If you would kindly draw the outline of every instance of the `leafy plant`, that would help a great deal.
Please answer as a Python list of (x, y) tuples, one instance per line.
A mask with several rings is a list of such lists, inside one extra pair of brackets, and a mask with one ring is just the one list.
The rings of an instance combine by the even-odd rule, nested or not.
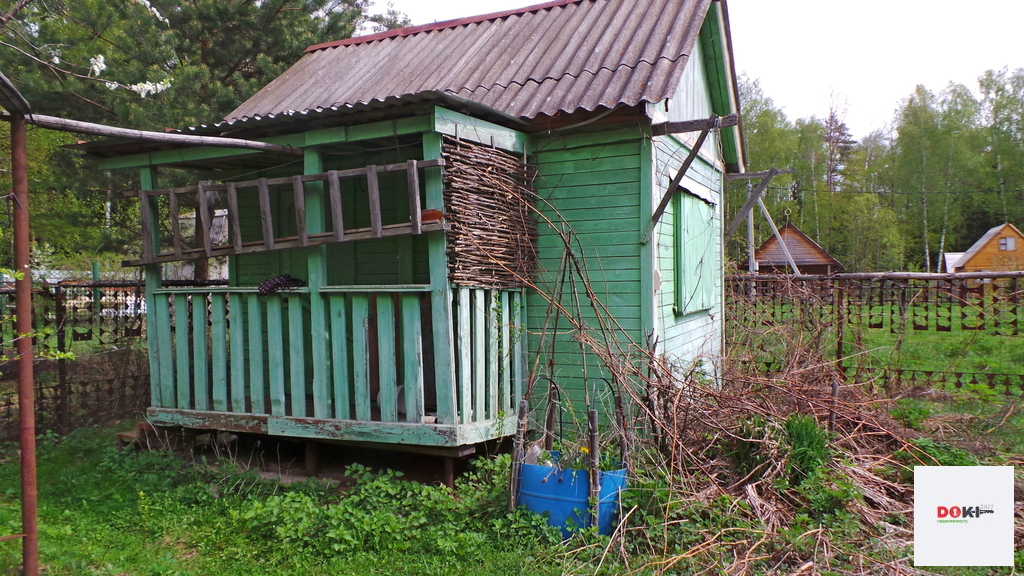
[(898, 458), (912, 464), (950, 466), (974, 466), (980, 463), (975, 456), (964, 450), (929, 438), (919, 438), (909, 441), (914, 449), (897, 451), (894, 455)]
[(829, 460), (828, 432), (818, 426), (812, 415), (793, 414), (787, 418), (784, 426), (786, 443), (788, 450), (786, 462), (787, 475), (791, 484), (795, 486), (799, 485), (825, 464)]
[(895, 407), (889, 412), (895, 419), (908, 428), (921, 431), (923, 422), (932, 415), (930, 409), (923, 403), (913, 399), (905, 398), (897, 401)]

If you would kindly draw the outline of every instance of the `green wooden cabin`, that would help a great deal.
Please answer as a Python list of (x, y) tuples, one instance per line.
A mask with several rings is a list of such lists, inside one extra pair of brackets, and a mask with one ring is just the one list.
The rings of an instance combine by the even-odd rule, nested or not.
[[(568, 225), (576, 235), (575, 249), (588, 263), (590, 285), (622, 329), (622, 337), (640, 343), (654, 334), (659, 352), (679, 363), (716, 359), (722, 344), (722, 192), (725, 173), (743, 171), (742, 143), (737, 126), (712, 129), (688, 169), (671, 191), (669, 186), (701, 131), (679, 124), (738, 112), (725, 0), (562, 0), (524, 9), (398, 30), (311, 47), (301, 60), (217, 124), (186, 132), (262, 143), (264, 149), (104, 142), (88, 147), (103, 169), (141, 169), (144, 246), (142, 256), (129, 264), (145, 267), (153, 401), (148, 415), (155, 424), (454, 450), (513, 434), (516, 406), (532, 376), (550, 375), (574, 396), (583, 388), (582, 374), (601, 376), (601, 368), (565, 330), (543, 334), (549, 300), (528, 285), (555, 286), (564, 248), (556, 229)], [(228, 286), (164, 286), (161, 266), (168, 261), (227, 257), (230, 274)], [(163, 188), (167, 168), (198, 169), (200, 181), (181, 188)], [(303, 279), (307, 286), (260, 295), (261, 282), (284, 274)], [(229, 221), (227, 238), (215, 241), (209, 224), (217, 210)], [(177, 221), (186, 210), (199, 212), (197, 232), (183, 231)]]

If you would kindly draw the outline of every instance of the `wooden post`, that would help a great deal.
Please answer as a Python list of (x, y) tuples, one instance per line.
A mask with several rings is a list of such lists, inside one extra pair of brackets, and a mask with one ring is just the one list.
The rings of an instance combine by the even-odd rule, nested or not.
[[(320, 289), (327, 284), (326, 267), (326, 247), (322, 245), (306, 248), (310, 309), (310, 331), (313, 336), (311, 343), (313, 359), (312, 391), (313, 401), (313, 415), (317, 418), (329, 418), (332, 413), (332, 400), (335, 395), (331, 386), (333, 371), (332, 366), (330, 329), (327, 321), (328, 307)], [(322, 181), (308, 182), (303, 193), (303, 185), (298, 177), (293, 180), (296, 197), (297, 224), (303, 227), (299, 233), (300, 243), (306, 246), (308, 233), (318, 234), (326, 232), (324, 186)], [(321, 148), (307, 146), (304, 158), (304, 174), (318, 174), (323, 172), (323, 160)], [(298, 214), (300, 197), (302, 198), (301, 219)], [(334, 387), (346, 385), (346, 382), (334, 382)]]
[[(454, 424), (458, 422), (454, 373), (454, 346), (452, 324), (451, 286), (448, 275), (446, 235), (442, 232), (435, 232), (428, 235), (428, 245), (434, 351), (437, 403), (439, 423)], [(444, 212), (442, 170), (438, 167), (425, 170), (426, 208)], [(425, 160), (440, 159), (442, 155), (442, 139), (440, 134), (431, 132), (423, 135), (423, 156)]]
[[(164, 357), (167, 350), (161, 343), (161, 332), (158, 327), (158, 297), (154, 292), (162, 287), (161, 265), (148, 263), (145, 267), (145, 297), (147, 309), (146, 322), (151, 388), (151, 407), (164, 407), (162, 390), (165, 385), (172, 385), (164, 380), (172, 359)], [(146, 191), (155, 189), (157, 182), (157, 169), (153, 167), (146, 167), (140, 170), (140, 210), (143, 226), (143, 257), (151, 259), (159, 250), (159, 236), (157, 199), (147, 194)]]

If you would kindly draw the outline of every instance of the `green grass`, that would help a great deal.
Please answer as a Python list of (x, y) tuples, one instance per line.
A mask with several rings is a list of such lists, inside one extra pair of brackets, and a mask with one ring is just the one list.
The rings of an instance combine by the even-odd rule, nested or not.
[[(507, 461), (486, 460), (478, 472), (463, 479), (457, 493), (356, 470), (361, 480), (345, 493), (313, 481), (286, 487), (234, 470), (190, 465), (165, 452), (116, 452), (111, 431), (82, 430), (62, 441), (43, 439), (38, 449), (40, 557), (47, 574), (151, 575), (348, 574), (413, 575), (474, 573), (482, 576), (521, 574), (525, 562), (530, 561), (532, 574), (560, 574), (555, 555), (561, 550), (557, 537), (540, 517), (521, 512), (508, 515), (505, 489)], [(0, 532), (20, 532), (18, 466), (8, 458), (0, 469)], [(16, 573), (21, 554), (18, 540), (0, 543), (0, 574)]]
[(904, 334), (894, 334), (887, 330), (864, 329), (847, 335), (846, 339), (852, 349), (849, 353), (861, 350), (865, 353), (850, 360), (849, 365), (868, 366), (887, 366), (904, 369), (1001, 374), (1024, 374), (1024, 335), (1007, 336), (981, 331), (935, 332), (909, 330)]
[[(369, 575), (394, 576), (459, 575), (656, 574), (725, 573), (757, 545), (747, 573), (791, 573), (820, 553), (818, 537), (827, 537), (831, 547), (830, 567), (836, 574), (855, 573), (865, 555), (882, 563), (895, 562), (911, 553), (888, 545), (878, 528), (862, 524), (846, 506), (862, 498), (854, 484), (829, 462), (837, 457), (823, 428), (807, 417), (795, 416), (777, 424), (776, 438), (784, 449), (761, 458), (747, 453), (747, 466), (781, 457), (786, 473), (778, 482), (761, 488), (783, 494), (793, 517), (771, 533), (740, 494), (721, 494), (709, 500), (693, 497), (707, 481), (695, 470), (682, 484), (664, 471), (656, 454), (638, 452), (623, 506), (628, 512), (629, 535), (619, 541), (583, 532), (564, 544), (541, 517), (522, 511), (507, 513), (508, 457), (481, 458), (472, 472), (459, 479), (455, 491), (405, 481), (391, 472), (373, 473), (357, 465), (348, 470), (353, 483), (342, 490), (321, 480), (283, 486), (237, 469), (229, 462), (216, 467), (189, 463), (164, 452), (117, 452), (111, 430), (83, 429), (62, 440), (46, 436), (38, 443), (41, 563), (49, 575)], [(990, 397), (959, 395), (948, 401), (909, 399), (900, 402), (901, 416), (925, 432), (942, 425), (943, 439), (916, 441), (916, 449), (894, 455), (894, 461), (909, 466), (927, 456), (948, 465), (976, 462), (999, 464), (1024, 453), (1024, 412), (1008, 412), (1009, 404)], [(16, 446), (0, 449), (0, 534), (20, 532), (19, 488)], [(0, 574), (18, 574), (20, 542), (0, 542)], [(984, 454), (969, 454), (964, 446), (982, 436), (989, 445)], [(1006, 573), (971, 569), (946, 569), (943, 574), (991, 574)], [(743, 476), (743, 461), (735, 462), (735, 473)], [(1023, 552), (1016, 568), (1024, 568)]]

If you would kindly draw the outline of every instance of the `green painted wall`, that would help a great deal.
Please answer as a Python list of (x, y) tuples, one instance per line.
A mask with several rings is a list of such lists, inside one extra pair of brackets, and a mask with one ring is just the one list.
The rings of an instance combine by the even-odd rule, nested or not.
[[(559, 267), (565, 245), (555, 231), (561, 221), (571, 222), (570, 228), (574, 233), (573, 251), (588, 268), (591, 288), (624, 332), (612, 335), (624, 346), (629, 338), (642, 343), (642, 272), (640, 234), (643, 183), (642, 152), (645, 137), (635, 126), (592, 128), (540, 137), (535, 140), (532, 161), (538, 169), (536, 184), (541, 214), (555, 223), (555, 227), (541, 220), (539, 225), (537, 285), (550, 296), (558, 292)], [(528, 371), (539, 360), (538, 375), (550, 375), (572, 398), (579, 412), (583, 407), (584, 367), (588, 378), (606, 375), (598, 358), (589, 352), (584, 355), (565, 318), (558, 320), (557, 333), (554, 320), (547, 321), (547, 337), (539, 335), (546, 325), (548, 298), (531, 292), (527, 298), (529, 335), (528, 344)], [(587, 301), (583, 284), (577, 280), (562, 284), (562, 304), (575, 309), (573, 284), (579, 294), (583, 320), (591, 327), (596, 327), (594, 312)], [(557, 355), (554, 366), (547, 366), (553, 349)], [(590, 334), (600, 337), (595, 328)]]
[[(678, 192), (657, 227), (653, 239), (656, 276), (661, 282), (654, 287), (655, 321), (661, 352), (686, 370), (697, 359), (703, 359), (710, 368), (721, 354), (723, 295), (722, 199), (724, 156), (728, 154), (727, 138), (718, 139), (709, 137), (680, 186), (689, 193)], [(708, 117), (713, 111), (723, 113), (715, 104), (713, 77), (705, 49), (699, 45), (683, 76), (675, 97), (667, 103), (666, 118), (676, 121)], [(654, 138), (654, 198), (660, 200), (699, 133), (688, 133)]]

